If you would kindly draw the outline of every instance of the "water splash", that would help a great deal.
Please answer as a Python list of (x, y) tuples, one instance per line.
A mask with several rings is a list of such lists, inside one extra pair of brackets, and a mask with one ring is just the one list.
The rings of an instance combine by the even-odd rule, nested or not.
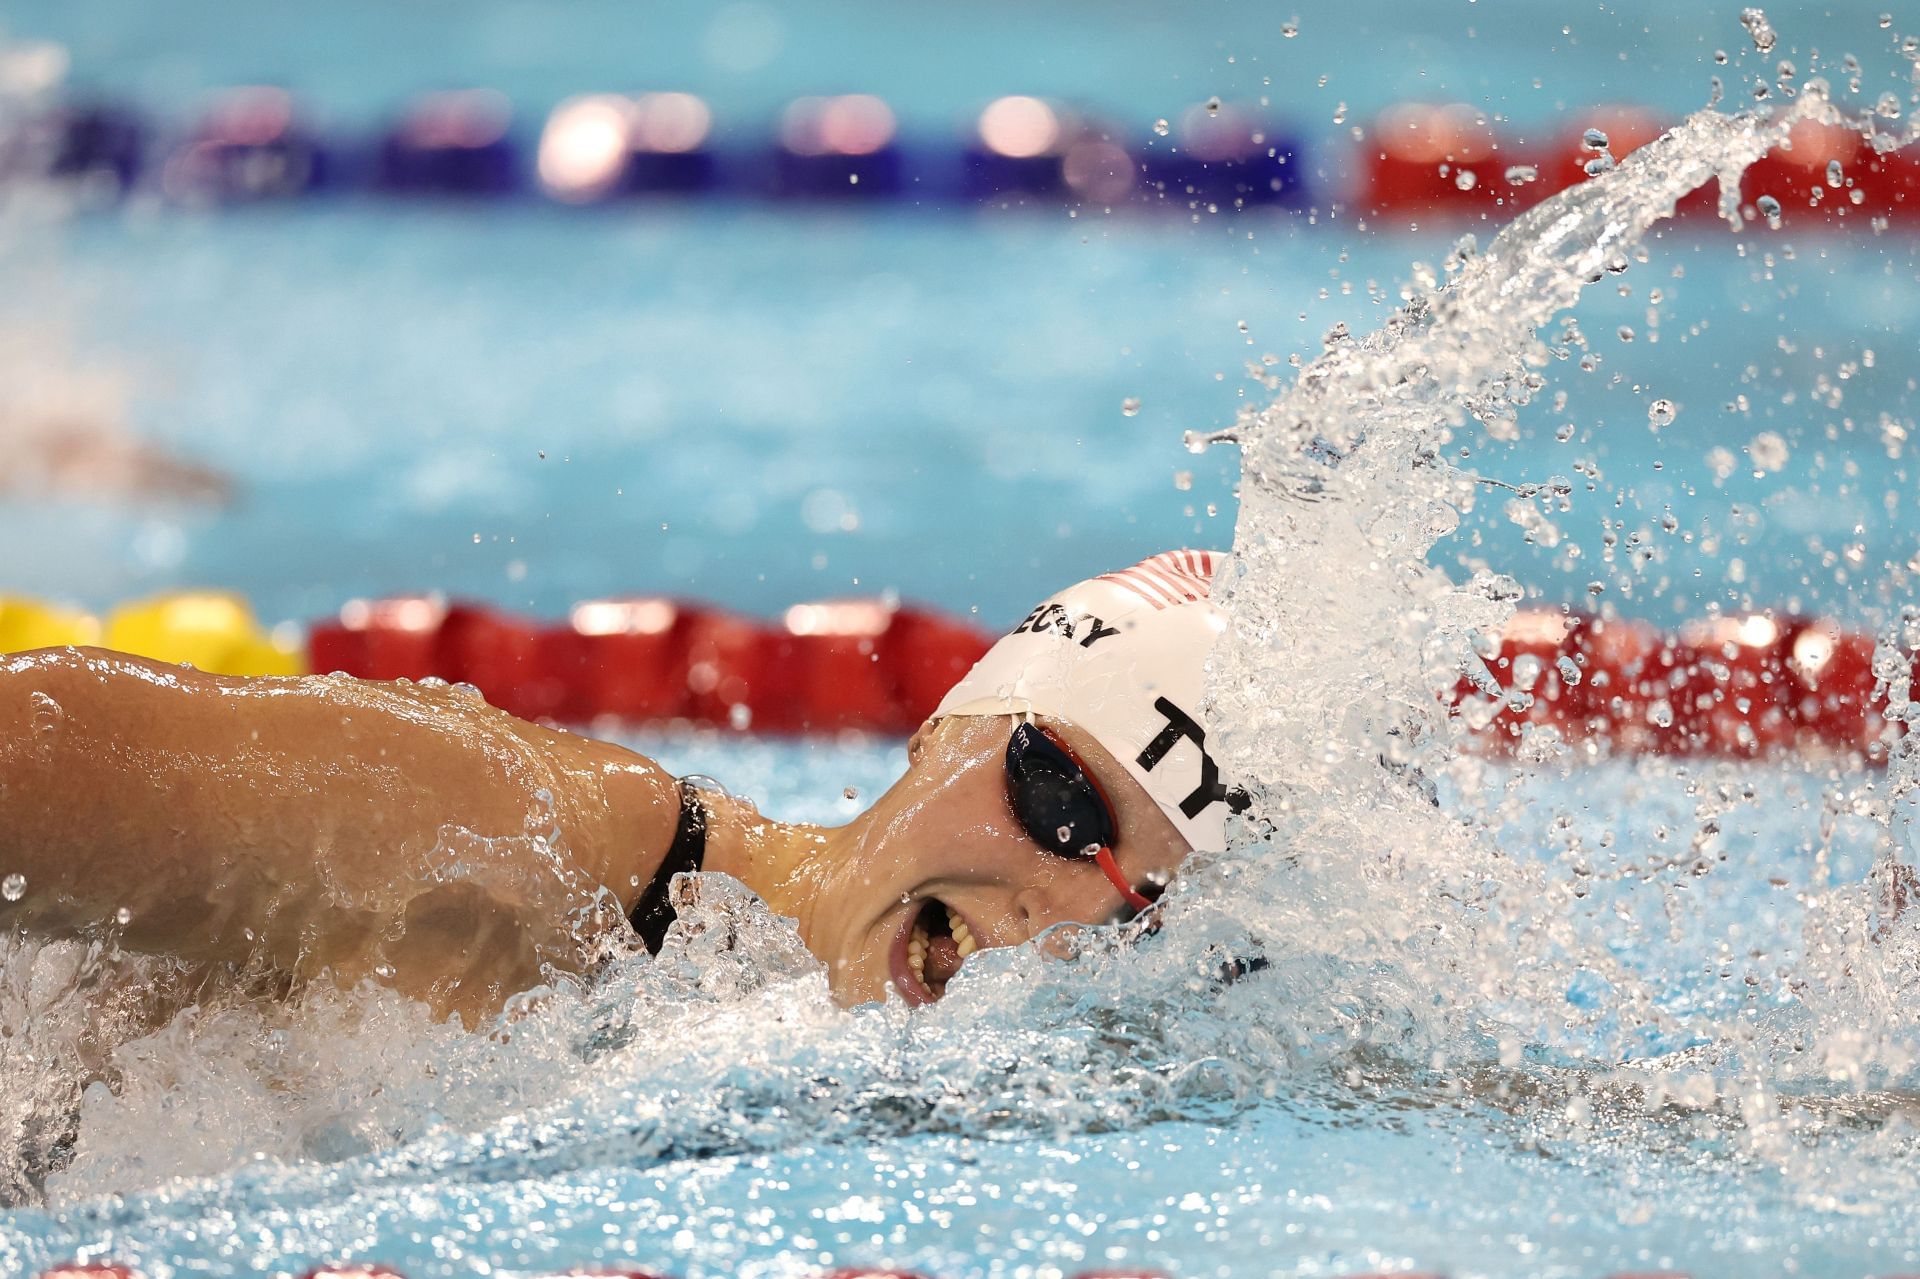
[[(1688, 1104), (1733, 1106), (1754, 1149), (1786, 1150), (1784, 1122), (1771, 1115), (1782, 1081), (1910, 1082), (1914, 1025), (1892, 1012), (1911, 1005), (1916, 969), (1904, 942), (1868, 942), (1872, 885), (1833, 891), (1813, 913), (1810, 952), (1824, 956), (1795, 987), (1829, 1067), (1810, 1075), (1787, 1066), (1807, 1025), (1783, 1017), (1763, 1029), (1718, 1007), (1688, 1007), (1670, 998), (1672, 976), (1637, 972), (1619, 946), (1583, 933), (1591, 870), (1577, 847), (1560, 863), (1516, 858), (1498, 842), (1499, 800), (1468, 802), (1479, 818), (1434, 805), (1421, 777), (1484, 779), (1456, 755), (1461, 725), (1442, 705), (1457, 683), (1471, 685), (1491, 704), (1527, 696), (1486, 667), (1484, 637), (1508, 619), (1521, 592), (1515, 581), (1483, 570), (1457, 583), (1429, 564), (1428, 553), (1472, 503), (1477, 478), (1441, 460), (1441, 449), (1472, 423), (1497, 433), (1543, 388), (1550, 355), (1540, 333), (1593, 282), (1627, 269), (1647, 232), (1690, 192), (1718, 178), (1721, 216), (1739, 229), (1739, 175), (1805, 120), (1858, 129), (1883, 150), (1902, 141), (1843, 115), (1812, 80), (1789, 109), (1734, 117), (1705, 110), (1590, 180), (1520, 216), (1481, 252), (1466, 240), (1440, 280), (1409, 288), (1405, 307), (1365, 340), (1331, 344), (1270, 407), (1247, 411), (1225, 438), (1241, 445), (1245, 472), (1226, 600), (1235, 624), (1216, 655), (1211, 684), (1225, 757), (1258, 797), (1234, 858), (1242, 894), (1280, 905), (1269, 918), (1243, 918), (1278, 967), (1335, 967), (1371, 975), (1350, 987), (1370, 1024), (1365, 1037), (1413, 1060), (1518, 1059), (1558, 1050), (1598, 1063), (1644, 1057), (1652, 1044), (1712, 1044), (1713, 1072), (1696, 1055), (1664, 1059), (1626, 1082), (1671, 1097), (1674, 1071), (1694, 1080)], [(1869, 1031), (1831, 1016), (1862, 997), (1864, 981), (1888, 1015)], [(1711, 851), (1711, 809), (1702, 803), (1703, 833), (1687, 858), (1641, 863), (1646, 879)], [(1685, 910), (1657, 886), (1621, 912)], [(1566, 750), (1540, 733), (1521, 757), (1556, 761)], [(1600, 1070), (1586, 1086), (1626, 1080)]]

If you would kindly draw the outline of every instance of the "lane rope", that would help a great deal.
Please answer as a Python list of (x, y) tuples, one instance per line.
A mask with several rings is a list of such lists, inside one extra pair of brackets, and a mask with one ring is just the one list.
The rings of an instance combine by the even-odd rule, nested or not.
[[(997, 637), (972, 621), (890, 598), (845, 598), (798, 603), (771, 620), (669, 596), (639, 595), (583, 601), (558, 620), (537, 619), (484, 604), (424, 595), (355, 600), (307, 626), (263, 626), (244, 597), (228, 592), (188, 591), (136, 600), (98, 616), (33, 599), (0, 595), (0, 653), (71, 645), (93, 645), (226, 675), (275, 676), (337, 672), (365, 679), (436, 679), (474, 686), (493, 704), (525, 718), (575, 725), (691, 724), (777, 735), (851, 731), (900, 736), (911, 732)], [(1449, 704), (1485, 749), (1528, 751), (1564, 746), (1585, 751), (1730, 756), (1825, 750), (1883, 762), (1890, 733), (1870, 635), (1821, 619), (1763, 612), (1698, 619), (1666, 632), (1646, 622), (1529, 608), (1464, 659)]]
[[(1355, 221), (1370, 229), (1401, 230), (1436, 221), (1502, 220), (1606, 168), (1658, 135), (1670, 121), (1642, 107), (1606, 104), (1532, 133), (1497, 127), (1483, 109), (1465, 104), (1400, 104), (1385, 111), (1355, 139), (1276, 122), (1260, 107), (1210, 99), (1141, 135), (1067, 103), (1019, 94), (993, 100), (973, 119), (934, 138), (906, 136), (887, 102), (867, 93), (800, 98), (752, 133), (718, 129), (710, 104), (689, 93), (581, 94), (558, 103), (531, 129), (522, 126), (508, 97), (494, 90), (466, 89), (420, 94), (374, 131), (323, 131), (306, 105), (282, 87), (255, 85), (230, 88), (184, 127), (123, 104), (78, 99), (53, 105), (3, 139), (11, 173), (72, 182), (94, 206), (140, 192), (197, 208), (338, 193), (475, 200), (528, 197), (579, 205), (648, 197), (896, 202), (908, 207), (1161, 208), (1216, 213), (1261, 207)], [(1855, 223), (1879, 231), (1920, 220), (1920, 148), (1881, 154), (1855, 130), (1806, 121), (1744, 176), (1739, 201), (1750, 217), (1800, 228)], [(1712, 184), (1681, 203), (1681, 217), (1712, 216), (1718, 194)]]

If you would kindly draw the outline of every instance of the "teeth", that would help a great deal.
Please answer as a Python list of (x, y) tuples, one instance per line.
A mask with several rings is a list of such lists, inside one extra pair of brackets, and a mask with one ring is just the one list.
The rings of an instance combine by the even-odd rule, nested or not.
[(952, 909), (948, 907), (947, 911), (950, 930), (956, 942), (958, 954), (962, 960), (979, 949), (979, 945), (972, 935), (966, 922)]
[[(927, 978), (925, 968), (926, 957), (931, 940), (924, 926), (916, 923), (910, 936), (907, 951), (909, 970), (922, 988), (932, 992), (933, 988)], [(964, 960), (982, 947), (964, 920), (954, 909), (947, 908), (947, 921), (960, 959)]]
[(910, 970), (923, 987), (927, 986), (924, 968), (928, 938), (924, 928), (916, 926), (911, 937), (908, 949), (908, 957)]

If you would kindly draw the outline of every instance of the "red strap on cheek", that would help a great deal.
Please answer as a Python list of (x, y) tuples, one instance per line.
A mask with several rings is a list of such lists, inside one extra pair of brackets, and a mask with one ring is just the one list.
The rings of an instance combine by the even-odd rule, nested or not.
[(1096, 863), (1130, 906), (1137, 911), (1144, 911), (1152, 904), (1151, 900), (1136, 891), (1127, 880), (1121, 871), (1111, 848), (1103, 846), (1095, 854)]

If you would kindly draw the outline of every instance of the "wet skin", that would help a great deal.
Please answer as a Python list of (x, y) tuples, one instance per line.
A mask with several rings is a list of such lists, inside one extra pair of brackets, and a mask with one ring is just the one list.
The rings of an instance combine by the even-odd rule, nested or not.
[[(850, 825), (827, 834), (833, 849), (814, 893), (798, 917), (809, 948), (829, 965), (835, 994), (844, 1004), (884, 998), (890, 984), (912, 1003), (925, 1002), (930, 992), (898, 971), (902, 937), (930, 898), (961, 915), (981, 948), (1023, 944), (1056, 923), (1105, 923), (1124, 907), (1121, 895), (1092, 861), (1064, 859), (1042, 851), (1020, 826), (1009, 804), (1004, 761), (1012, 717), (957, 717), (922, 729), (910, 745), (910, 768), (868, 811)], [(1048, 721), (1103, 788), (1115, 810), (1117, 860), (1130, 883), (1171, 874), (1188, 848), (1165, 814), (1099, 744), (1071, 724)]]
[[(17, 902), (0, 898), (0, 927), (48, 937), (113, 935), (130, 948), (176, 956), (209, 972), (241, 971), (289, 990), (308, 980), (382, 981), (473, 1027), (552, 970), (582, 970), (626, 934), (623, 921), (663, 858), (679, 813), (676, 782), (649, 760), (611, 744), (528, 723), (451, 689), (330, 677), (230, 679), (98, 651), (63, 649), (0, 658), (0, 875), (24, 874), (27, 889)], [(934, 939), (920, 980), (905, 962), (915, 918), (935, 918), (942, 934), (951, 908), (979, 947), (1021, 944), (1057, 922), (1105, 922), (1121, 905), (1120, 894), (1094, 864), (1044, 854), (1017, 824), (1008, 802), (1003, 759), (1012, 719), (968, 716), (925, 727), (911, 742), (908, 770), (868, 812), (839, 829), (773, 822), (746, 801), (711, 795), (706, 869), (733, 875), (797, 924), (843, 1005), (900, 995), (925, 1003), (960, 964), (956, 938)], [(1172, 871), (1186, 847), (1166, 817), (1107, 753), (1070, 724), (1054, 725), (1115, 805), (1118, 861), (1131, 883)]]

